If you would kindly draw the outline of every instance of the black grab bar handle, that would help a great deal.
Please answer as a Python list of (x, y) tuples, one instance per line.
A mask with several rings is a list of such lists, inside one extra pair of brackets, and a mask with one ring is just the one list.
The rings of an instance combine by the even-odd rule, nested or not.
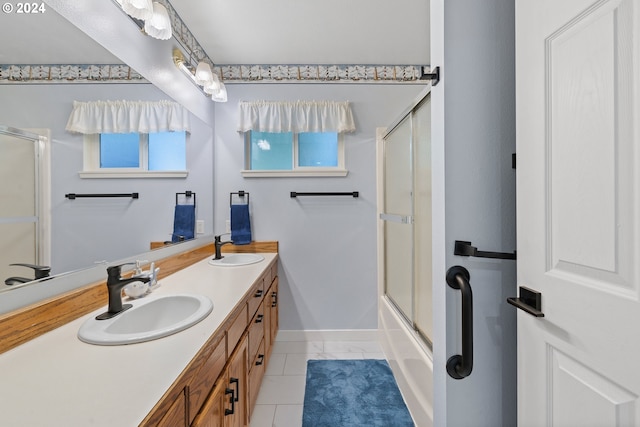
[(453, 356), (448, 359), (446, 368), (449, 375), (455, 379), (462, 379), (470, 375), (473, 367), (473, 315), (472, 292), (471, 286), (469, 281), (470, 277), (468, 270), (461, 266), (453, 266), (447, 272), (446, 281), (450, 288), (461, 290), (462, 300), (462, 354)]

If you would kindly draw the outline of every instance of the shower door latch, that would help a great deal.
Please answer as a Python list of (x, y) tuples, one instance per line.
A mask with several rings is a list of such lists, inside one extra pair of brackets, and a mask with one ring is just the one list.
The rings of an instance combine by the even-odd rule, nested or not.
[(439, 83), (440, 79), (440, 68), (441, 67), (437, 66), (429, 71), (427, 67), (423, 67), (422, 75), (421, 75), (420, 79), (423, 80), (431, 80), (431, 86), (435, 86)]

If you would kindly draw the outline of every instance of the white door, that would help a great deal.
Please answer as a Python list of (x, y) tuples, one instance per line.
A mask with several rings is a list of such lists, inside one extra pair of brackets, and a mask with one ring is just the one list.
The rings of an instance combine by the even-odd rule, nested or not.
[(536, 318), (522, 310), (518, 310), (518, 417), (520, 426), (640, 426), (640, 42), (640, 0), (516, 0), (516, 58), (518, 269), (518, 284), (541, 292), (543, 317)]

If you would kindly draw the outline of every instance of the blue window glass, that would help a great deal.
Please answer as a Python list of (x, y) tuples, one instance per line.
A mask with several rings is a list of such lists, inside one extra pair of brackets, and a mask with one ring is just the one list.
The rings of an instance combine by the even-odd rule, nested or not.
[(106, 134), (104, 133), (100, 135), (100, 168), (139, 168), (139, 133), (113, 134)]
[(149, 134), (148, 157), (148, 170), (162, 170), (166, 171), (173, 170), (186, 170), (186, 133), (182, 131), (180, 132), (167, 132), (153, 133)]
[(298, 165), (302, 167), (336, 167), (338, 164), (338, 134), (334, 132), (320, 132), (316, 133), (298, 133)]
[(250, 168), (253, 170), (291, 170), (293, 166), (293, 135), (291, 132), (281, 133), (257, 132), (253, 131), (250, 134)]

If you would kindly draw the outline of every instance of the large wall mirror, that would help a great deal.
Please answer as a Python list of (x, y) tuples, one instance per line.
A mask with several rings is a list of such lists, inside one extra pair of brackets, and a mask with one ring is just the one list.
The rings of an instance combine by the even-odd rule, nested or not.
[[(0, 255), (0, 294), (25, 285), (7, 286), (3, 283), (8, 276), (35, 277), (33, 270), (23, 267), (7, 267), (11, 262), (45, 262), (50, 265), (52, 274), (57, 275), (147, 253), (152, 242), (171, 241), (176, 194), (190, 191), (197, 195), (196, 218), (204, 222), (204, 233), (195, 236), (211, 236), (213, 217), (213, 128), (192, 114), (191, 132), (187, 137), (187, 178), (150, 178), (90, 179), (79, 177), (83, 166), (83, 135), (68, 133), (65, 128), (74, 101), (109, 100), (144, 100), (151, 101), (171, 99), (164, 91), (143, 79), (128, 81), (103, 81), (76, 79), (52, 82), (30, 79), (29, 72), (19, 71), (17, 66), (8, 79), (6, 71), (0, 78), (0, 126), (48, 136), (46, 142), (49, 153), (49, 170), (40, 170), (47, 185), (40, 189), (48, 193), (49, 254), (43, 258), (16, 257), (17, 251), (9, 249), (11, 256)], [(108, 50), (62, 16), (51, 6), (61, 2), (47, 1), (45, 13), (31, 14), (4, 13), (0, 36), (5, 42), (0, 55), (0, 65), (21, 65), (124, 64), (113, 52), (113, 46)], [(0, 145), (0, 155), (5, 163), (10, 155), (15, 155), (14, 164), (25, 165), (6, 171), (10, 176), (2, 175), (10, 185), (11, 191), (0, 190), (1, 206), (24, 206), (26, 197), (17, 188), (28, 183), (21, 174), (28, 173), (32, 176), (33, 158), (26, 156), (24, 150), (12, 150)], [(70, 199), (64, 196), (69, 193), (90, 194), (138, 193), (139, 198), (86, 198)], [(25, 238), (16, 237), (13, 248), (22, 248)], [(171, 41), (164, 41), (162, 47), (171, 50)], [(15, 228), (7, 221), (0, 226)], [(107, 2), (99, 7), (113, 7)]]

